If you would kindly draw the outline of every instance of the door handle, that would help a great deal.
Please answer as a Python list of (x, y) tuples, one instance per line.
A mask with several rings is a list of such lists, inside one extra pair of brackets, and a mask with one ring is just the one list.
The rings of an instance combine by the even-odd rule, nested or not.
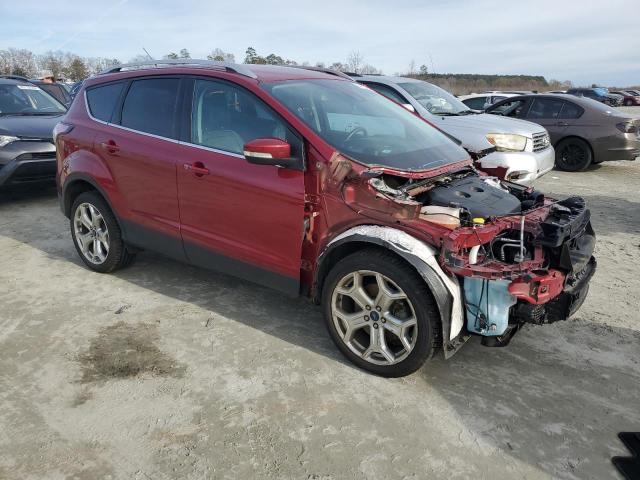
[(561, 121), (560, 121), (556, 123), (556, 126), (566, 127), (569, 126), (569, 123)]
[(109, 140), (105, 142), (102, 142), (99, 144), (101, 148), (107, 151), (107, 153), (114, 155), (118, 153), (120, 151), (120, 147), (118, 146), (114, 140)]
[(209, 175), (209, 171), (204, 165), (202, 162), (196, 162), (192, 164), (183, 164), (183, 168), (187, 171), (188, 171), (192, 172), (195, 176), (200, 177), (204, 176), (205, 175)]

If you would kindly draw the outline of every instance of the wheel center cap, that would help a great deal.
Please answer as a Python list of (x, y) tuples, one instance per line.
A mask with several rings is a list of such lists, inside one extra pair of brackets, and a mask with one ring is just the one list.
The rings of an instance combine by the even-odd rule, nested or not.
[(379, 320), (379, 315), (376, 311), (372, 311), (371, 313), (370, 311), (370, 316), (371, 320), (375, 322)]

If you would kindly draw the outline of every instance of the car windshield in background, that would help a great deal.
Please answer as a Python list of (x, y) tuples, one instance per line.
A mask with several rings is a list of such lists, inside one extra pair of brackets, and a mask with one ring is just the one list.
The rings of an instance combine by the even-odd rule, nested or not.
[(594, 88), (594, 90), (598, 95), (603, 96), (607, 95), (609, 93), (608, 89), (607, 89), (603, 87), (596, 87), (598, 88)]
[(397, 84), (409, 93), (423, 106), (431, 113), (437, 115), (455, 115), (471, 113), (470, 108), (448, 92), (434, 85), (423, 82), (407, 82)]
[(0, 84), (0, 116), (7, 115), (48, 115), (61, 114), (66, 112), (66, 108), (51, 96), (35, 85), (9, 84)]
[(360, 84), (336, 80), (303, 80), (266, 83), (263, 87), (321, 137), (340, 152), (366, 165), (387, 167), (396, 169), (416, 171), (430, 169), (467, 159), (466, 152), (442, 133), (402, 107)]

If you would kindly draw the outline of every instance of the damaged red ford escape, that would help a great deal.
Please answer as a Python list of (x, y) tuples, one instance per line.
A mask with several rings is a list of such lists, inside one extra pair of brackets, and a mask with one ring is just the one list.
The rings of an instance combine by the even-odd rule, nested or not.
[(589, 212), (582, 197), (554, 200), (533, 189), (504, 181), (475, 170), (467, 153), (449, 138), (401, 106), (335, 72), (299, 68), (185, 60), (120, 66), (86, 81), (65, 118), (54, 130), (58, 159), (58, 187), (62, 211), (69, 217), (73, 242), (85, 265), (99, 272), (109, 272), (128, 264), (139, 250), (148, 249), (197, 265), (222, 271), (292, 294), (302, 294), (322, 305), (328, 330), (337, 347), (356, 365), (383, 376), (402, 376), (417, 370), (440, 347), (448, 359), (472, 335), (480, 335), (485, 346), (504, 346), (525, 322), (540, 324), (568, 318), (583, 303), (596, 264), (592, 254), (596, 243)]

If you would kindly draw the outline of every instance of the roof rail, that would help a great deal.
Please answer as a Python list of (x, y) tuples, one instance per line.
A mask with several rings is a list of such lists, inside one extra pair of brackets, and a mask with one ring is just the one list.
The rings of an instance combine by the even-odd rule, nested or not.
[(280, 65), (289, 67), (296, 68), (325, 73), (336, 76), (353, 81), (353, 79), (346, 73), (328, 68), (322, 67), (307, 66), (297, 65)]
[(139, 62), (124, 64), (100, 72), (100, 75), (104, 74), (115, 73), (123, 71), (150, 68), (168, 68), (174, 66), (186, 66), (200, 68), (220, 69), (235, 73), (255, 79), (258, 76), (244, 65), (227, 62), (210, 60), (184, 59), (163, 59), (161, 60), (154, 60)]

